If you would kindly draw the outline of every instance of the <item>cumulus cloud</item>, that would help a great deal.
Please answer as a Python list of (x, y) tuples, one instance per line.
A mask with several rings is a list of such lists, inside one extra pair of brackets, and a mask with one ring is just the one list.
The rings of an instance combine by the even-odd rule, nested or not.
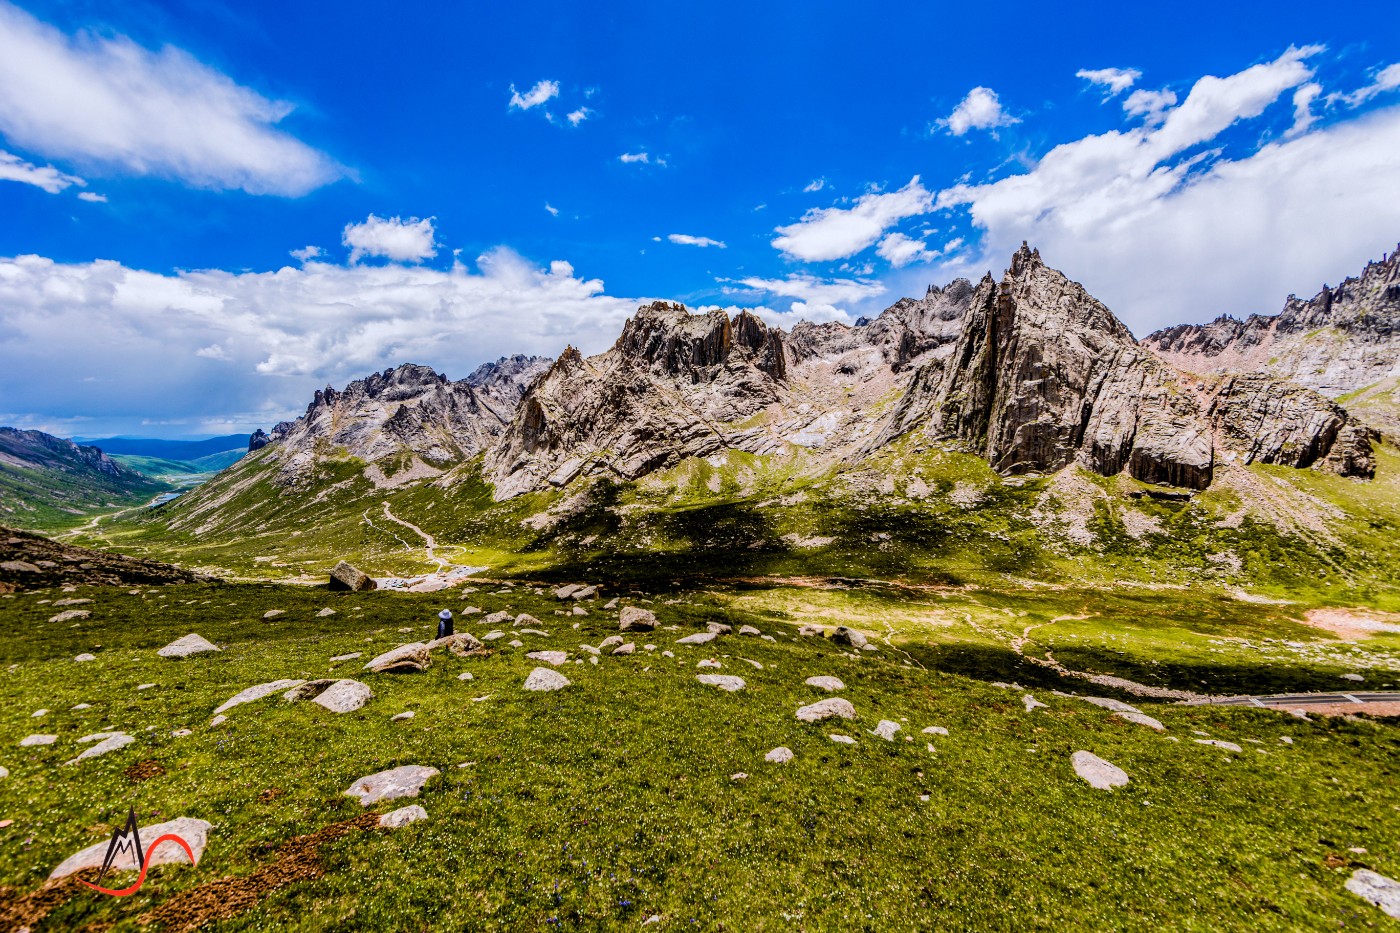
[(331, 158), (276, 127), (294, 110), (291, 104), (268, 99), (171, 46), (152, 52), (124, 36), (66, 35), (5, 1), (0, 0), (0, 130), (14, 145), (47, 158), (71, 160), (95, 168), (174, 178), (198, 187), (243, 190), (255, 194), (299, 196), (343, 176), (346, 171)]
[(1314, 82), (1299, 87), (1293, 95), (1294, 115), (1294, 123), (1286, 132), (1285, 136), (1290, 138), (1306, 132), (1317, 120), (1317, 116), (1312, 111), (1312, 103), (1322, 92), (1322, 86)]
[(1030, 170), (984, 185), (959, 185), (939, 193), (940, 207), (963, 208), (983, 235), (979, 262), (998, 269), (1023, 238), (1039, 246), (1046, 260), (1081, 280), (1139, 332), (1168, 324), (1209, 319), (1218, 314), (1276, 313), (1287, 293), (1312, 294), (1326, 282), (1335, 282), (1393, 245), (1400, 222), (1400, 202), (1375, 195), (1400, 188), (1400, 107), (1392, 107), (1227, 157), (1228, 144), (1217, 137), (1232, 125), (1258, 117), (1268, 106), (1313, 78), (1305, 60), (1319, 49), (1290, 49), (1277, 59), (1224, 78), (1201, 77), (1180, 106), (1165, 113), (1160, 123), (1094, 135), (1055, 147)]
[(419, 262), (436, 255), (435, 232), (432, 218), (403, 220), (399, 217), (384, 219), (371, 214), (364, 223), (350, 223), (343, 229), (342, 243), (351, 248), (350, 263), (355, 263), (365, 256), (380, 257), (396, 262)]
[(921, 185), (919, 176), (915, 176), (906, 186), (893, 192), (865, 194), (850, 208), (832, 207), (809, 210), (797, 223), (776, 228), (778, 235), (771, 244), (788, 257), (805, 261), (827, 261), (849, 257), (876, 243), (887, 230), (905, 218), (927, 212), (933, 204), (933, 195)]
[(508, 109), (528, 110), (543, 104), (559, 95), (560, 87), (558, 81), (546, 80), (541, 80), (522, 95), (517, 90), (514, 84), (510, 85), (510, 97)]
[(81, 200), (92, 203), (108, 203), (108, 199), (105, 195), (97, 193), (84, 191), (79, 193), (77, 197)]
[(972, 89), (947, 118), (938, 121), (938, 125), (943, 126), (954, 136), (961, 136), (973, 129), (993, 129), (1021, 122), (1005, 112), (995, 91), (986, 87), (979, 86)]
[(700, 237), (683, 234), (670, 234), (667, 238), (671, 243), (682, 245), (688, 245), (700, 247), (717, 247), (721, 249), (727, 248), (725, 243), (708, 237)]
[(553, 216), (559, 216), (559, 209), (546, 202), (544, 206), (544, 209)]
[(309, 245), (299, 249), (291, 250), (289, 254), (303, 263), (314, 260), (324, 255), (324, 252), (319, 246)]
[(73, 185), (83, 186), (87, 183), (81, 178), (64, 173), (51, 166), (36, 166), (9, 152), (0, 151), (0, 180), (13, 181), (38, 187), (51, 194), (56, 194)]
[(635, 163), (648, 164), (651, 160), (648, 152), (643, 151), (635, 153), (625, 153), (619, 156), (619, 160), (624, 163)]
[(1076, 72), (1076, 76), (1096, 85), (1104, 87), (1106, 96), (1111, 97), (1121, 93), (1131, 87), (1142, 75), (1140, 71), (1133, 69), (1106, 68), (1093, 70), (1089, 69), (1082, 69)]
[(884, 237), (877, 246), (876, 253), (896, 267), (901, 267), (917, 260), (932, 258), (925, 241), (911, 238), (904, 234), (896, 232)]
[(1135, 91), (1124, 100), (1123, 109), (1129, 116), (1142, 117), (1148, 123), (1154, 124), (1160, 123), (1168, 109), (1176, 105), (1179, 97), (1169, 89), (1155, 90), (1140, 89)]
[(566, 117), (569, 123), (573, 126), (577, 126), (589, 118), (595, 112), (586, 107), (580, 107), (579, 109), (569, 112)]
[(570, 342), (591, 354), (609, 346), (639, 301), (605, 296), (602, 281), (578, 277), (566, 261), (541, 269), (502, 247), (478, 258), (475, 272), (460, 264), (446, 270), (396, 264), (344, 266), (321, 262), (264, 272), (190, 271), (168, 276), (139, 270), (111, 261), (67, 264), (32, 255), (0, 260), (0, 423), (55, 427), (74, 410), (94, 419), (84, 431), (124, 430), (144, 419), (196, 421), (210, 417), (246, 430), (300, 413), (317, 386), (344, 383), (398, 363), (419, 361), (461, 379), (482, 361), (520, 352), (556, 355)]
[[(858, 302), (884, 293), (886, 289), (880, 282), (861, 279), (825, 279), (803, 274), (792, 274), (782, 279), (754, 277), (749, 277), (736, 280), (722, 279), (721, 283), (733, 283), (755, 292), (798, 299), (804, 302), (820, 305), (831, 305)], [(736, 294), (740, 291), (727, 284), (721, 289), (727, 294)]]
[(1400, 88), (1400, 62), (1384, 68), (1377, 72), (1372, 83), (1350, 94), (1329, 95), (1329, 102), (1339, 101), (1351, 107), (1355, 107), (1367, 102), (1381, 93)]
[(815, 179), (810, 182), (802, 189), (804, 193), (814, 193), (823, 189), (827, 183), (825, 177)]

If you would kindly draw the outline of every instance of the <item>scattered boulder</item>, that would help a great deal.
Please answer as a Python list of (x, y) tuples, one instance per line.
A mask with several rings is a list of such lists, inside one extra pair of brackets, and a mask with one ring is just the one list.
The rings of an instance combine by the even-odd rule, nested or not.
[(921, 730), (925, 734), (937, 735), (944, 736), (948, 736), (949, 732), (945, 727), (937, 726), (932, 726)]
[(615, 597), (604, 604), (603, 609), (610, 610), (617, 608), (620, 599)]
[(342, 679), (332, 684), (314, 698), (313, 702), (334, 713), (344, 713), (360, 709), (373, 695), (372, 691), (366, 684), (350, 679)]
[(364, 807), (381, 800), (418, 796), (426, 782), (440, 773), (437, 768), (415, 765), (405, 765), (363, 777), (355, 781), (343, 794), (356, 797)]
[(1378, 907), (1389, 916), (1400, 919), (1400, 883), (1388, 877), (1367, 869), (1357, 869), (1345, 884), (1346, 890)]
[(690, 635), (680, 639), (675, 643), (678, 645), (696, 645), (709, 643), (718, 637), (714, 632), (703, 632)]
[(324, 618), (332, 616), (336, 614), (336, 610), (328, 607), (325, 607), (315, 614), (317, 617)]
[(90, 653), (84, 653), (76, 656), (72, 659), (76, 662), (87, 662), (96, 660), (96, 656)]
[(420, 673), (431, 665), (429, 646), (420, 642), (403, 645), (382, 654), (373, 659), (364, 666), (365, 671), (380, 673)]
[(483, 640), (487, 642), (494, 641), (505, 637), (505, 632), (498, 630), (493, 630), (483, 635)]
[(700, 674), (696, 678), (701, 684), (715, 686), (726, 692), (737, 692), (746, 688), (746, 682), (740, 677), (728, 675)]
[(1194, 739), (1196, 743), (1220, 748), (1233, 753), (1242, 753), (1242, 748), (1237, 744), (1226, 741), (1210, 739)]
[(32, 734), (19, 741), (18, 745), (24, 747), (50, 745), (54, 743), (57, 739), (57, 735), (43, 734)]
[(824, 628), (814, 625), (804, 625), (799, 628), (798, 632), (799, 636), (806, 637), (822, 637), (824, 634)]
[(426, 646), (430, 652), (445, 646), (454, 656), (465, 657), (473, 653), (484, 649), (483, 643), (473, 635), (467, 632), (462, 632), (431, 641)]
[(628, 606), (621, 609), (619, 624), (619, 631), (637, 631), (648, 632), (656, 629), (657, 619), (652, 611), (636, 607)]
[(831, 637), (833, 643), (846, 645), (859, 649), (863, 648), (868, 644), (865, 635), (858, 631), (845, 626), (839, 626)]
[(838, 678), (833, 676), (823, 675), (808, 678), (804, 683), (809, 686), (825, 690), (829, 692), (833, 692), (845, 689), (845, 684)]
[(363, 652), (355, 652), (347, 654), (334, 656), (329, 659), (331, 663), (337, 663), (357, 659), (363, 656)]
[(563, 675), (552, 669), (536, 667), (528, 676), (523, 685), (524, 690), (533, 692), (558, 690), (570, 685), (570, 681)]
[(812, 704), (801, 707), (796, 711), (796, 716), (799, 721), (808, 722), (816, 722), (832, 717), (838, 717), (853, 721), (856, 717), (856, 713), (852, 703), (842, 698), (829, 698)]
[(622, 644), (624, 640), (620, 635), (612, 635), (602, 640), (599, 645), (600, 649), (606, 649), (613, 646)]
[(756, 636), (760, 636), (761, 634), (760, 630), (751, 625), (743, 625), (738, 630), (740, 635)]
[(765, 756), (766, 761), (774, 763), (786, 763), (794, 758), (794, 754), (790, 748), (783, 746), (779, 746), (769, 751)]
[(1125, 785), (1129, 782), (1128, 775), (1121, 769), (1107, 761), (1087, 751), (1073, 752), (1071, 763), (1077, 775), (1096, 789), (1105, 790)]
[(599, 648), (586, 644), (580, 644), (578, 649), (590, 655), (595, 656), (601, 655), (601, 651)]
[(1113, 714), (1116, 716), (1130, 722), (1148, 727), (1160, 732), (1165, 730), (1165, 726), (1158, 720), (1143, 713), (1120, 711)]
[(336, 680), (327, 678), (308, 681), (287, 691), (282, 695), (285, 702), (297, 702), (314, 699), (320, 695), (337, 682)]
[(90, 604), (95, 601), (90, 598), (66, 598), (54, 601), (52, 605), (56, 607), (63, 607)]
[(135, 741), (135, 737), (122, 733), (117, 733), (108, 735), (100, 741), (85, 750), (65, 764), (73, 764), (79, 761), (107, 754), (107, 753), (123, 747)]
[(382, 828), (394, 829), (401, 828), (411, 823), (427, 818), (427, 811), (420, 805), (414, 804), (380, 815), (377, 825)]
[(709, 622), (707, 625), (707, 631), (716, 634), (731, 634), (733, 630), (732, 626), (727, 624), (714, 622)]
[(853, 745), (857, 744), (857, 741), (853, 738), (847, 735), (841, 734), (831, 734), (827, 737), (835, 743)]
[(224, 714), (214, 715), (209, 724), (211, 728), (220, 726), (229, 718)]
[(87, 610), (66, 610), (49, 618), (48, 622), (55, 623), (60, 623), (70, 621), (77, 619), (85, 619), (91, 617), (91, 612)]
[(185, 728), (174, 730), (170, 733), (172, 737), (184, 737), (193, 734), (192, 730)]
[(570, 598), (575, 591), (582, 588), (579, 584), (569, 584), (561, 586), (552, 590), (553, 595), (560, 600), (564, 600)]
[(722, 668), (722, 664), (718, 660), (711, 658), (703, 659), (697, 663), (697, 668), (712, 669), (718, 669)]
[(274, 619), (285, 614), (286, 610), (276, 609), (265, 611), (262, 618), (266, 620)]
[(511, 613), (503, 610), (491, 613), (483, 618), (482, 624), (487, 625), (496, 625), (513, 621), (513, 617)]
[(543, 624), (540, 620), (533, 616), (526, 613), (521, 613), (515, 617), (514, 622), (517, 629), (522, 629), (527, 626), (538, 626)]
[[(214, 825), (204, 820), (183, 817), (168, 821), (139, 827), (139, 832), (144, 843), (148, 844), (163, 835), (177, 835), (189, 845), (196, 862), (200, 860), (207, 845), (208, 833)], [(61, 862), (49, 875), (50, 881), (63, 878), (85, 869), (99, 869), (103, 866), (110, 840), (103, 840), (78, 852)], [(166, 864), (193, 864), (184, 849), (174, 842), (165, 842), (151, 851), (146, 867)], [(135, 858), (129, 861), (119, 860), (113, 868), (136, 870)]]
[(1030, 712), (1038, 708), (1047, 708), (1047, 704), (1037, 700), (1031, 694), (1026, 694), (1022, 697), (1026, 712)]
[(896, 722), (888, 720), (881, 720), (871, 734), (881, 738), (887, 741), (893, 741), (896, 733), (901, 730), (901, 725)]
[(194, 654), (212, 651), (220, 651), (218, 647), (197, 634), (191, 633), (171, 643), (157, 651), (157, 656), (169, 658), (185, 657)]
[(1076, 697), (1076, 698), (1088, 703), (1116, 712), (1125, 713), (1142, 713), (1139, 709), (1121, 701), (1115, 699), (1086, 696)]
[(285, 691), (301, 684), (305, 681), (298, 679), (284, 679), (252, 686), (236, 694), (213, 711), (216, 715), (221, 714), (236, 706), (261, 699), (274, 693)]
[(624, 656), (634, 654), (636, 649), (635, 643), (631, 642), (627, 642), (617, 646), (611, 653), (617, 656)]
[(576, 589), (570, 594), (570, 598), (576, 600), (591, 599), (596, 598), (598, 591), (597, 586), (583, 586)]
[(470, 672), (464, 672), (459, 674), (457, 679), (463, 681), (467, 681), (474, 680), (474, 675)]
[(391, 721), (404, 721), (412, 719), (416, 716), (414, 711), (403, 711), (391, 717)]
[(542, 661), (554, 666), (558, 666), (567, 663), (569, 659), (567, 652), (561, 651), (546, 650), (527, 653), (526, 658), (533, 660)]
[(1365, 678), (1363, 675), (1356, 673), (1349, 673), (1351, 672), (1340, 675), (1341, 679), (1354, 682), (1364, 682)]
[(376, 581), (347, 562), (342, 560), (331, 570), (328, 585), (330, 590), (359, 592), (377, 589)]

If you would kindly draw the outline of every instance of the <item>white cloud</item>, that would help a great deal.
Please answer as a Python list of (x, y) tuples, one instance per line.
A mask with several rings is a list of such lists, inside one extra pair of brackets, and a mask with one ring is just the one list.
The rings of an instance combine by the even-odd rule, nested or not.
[(309, 245), (299, 249), (291, 250), (289, 254), (293, 257), (304, 263), (318, 258), (323, 256), (324, 252), (319, 246)]
[(552, 215), (557, 217), (560, 214), (559, 209), (554, 207), (547, 202), (544, 204), (544, 209)]
[(64, 173), (51, 166), (36, 166), (9, 152), (0, 151), (0, 180), (13, 181), (38, 187), (51, 194), (58, 193), (73, 185), (83, 186), (87, 183), (81, 178)]
[(924, 241), (911, 238), (896, 231), (884, 237), (877, 246), (876, 253), (896, 267), (901, 267), (917, 260), (926, 260), (933, 257)]
[(699, 237), (683, 234), (670, 234), (667, 238), (671, 243), (682, 245), (688, 245), (700, 247), (717, 247), (721, 249), (727, 248), (725, 243), (708, 237)]
[(503, 247), (479, 257), (475, 273), (458, 264), (447, 270), (393, 264), (346, 266), (318, 263), (254, 273), (198, 271), (164, 275), (132, 269), (109, 260), (69, 265), (33, 255), (0, 260), (0, 399), (5, 401), (0, 423), (52, 424), (76, 410), (117, 431), (142, 419), (223, 418), (247, 428), (270, 425), (303, 410), (315, 388), (349, 381), (402, 362), (420, 362), (461, 378), (482, 361), (520, 352), (555, 355), (571, 342), (589, 354), (609, 347), (639, 301), (605, 296), (601, 280), (580, 278), (565, 261), (542, 270)]
[(1155, 90), (1139, 89), (1130, 94), (1123, 103), (1123, 110), (1130, 116), (1143, 117), (1148, 124), (1160, 123), (1168, 109), (1176, 105), (1178, 99), (1176, 94), (1169, 89)]
[(48, 158), (72, 160), (95, 168), (175, 178), (199, 187), (244, 190), (250, 193), (298, 196), (344, 176), (345, 170), (325, 155), (275, 127), (294, 110), (291, 104), (267, 99), (170, 45), (152, 52), (124, 36), (106, 37), (85, 33), (68, 36), (12, 5), (0, 0), (0, 131), (15, 145)]
[(979, 86), (972, 89), (947, 118), (938, 121), (938, 125), (946, 127), (953, 136), (961, 136), (973, 129), (993, 129), (1021, 122), (1005, 112), (996, 93), (990, 88)]
[(78, 193), (77, 197), (81, 200), (92, 203), (108, 203), (108, 199), (106, 195), (85, 191)]
[(1356, 107), (1384, 92), (1400, 88), (1400, 63), (1396, 63), (1382, 69), (1377, 73), (1372, 83), (1348, 95), (1337, 94), (1329, 95), (1329, 103), (1339, 101), (1351, 107)]
[[(733, 282), (755, 292), (798, 299), (803, 302), (819, 305), (829, 305), (858, 302), (884, 293), (887, 288), (877, 281), (850, 279), (823, 279), (808, 275), (792, 274), (783, 279), (767, 279), (759, 277), (749, 277), (737, 280), (722, 279), (721, 282)], [(727, 294), (736, 294), (740, 291), (727, 285), (722, 290)]]
[(1305, 132), (1316, 122), (1317, 117), (1312, 111), (1312, 103), (1322, 92), (1322, 86), (1314, 82), (1303, 85), (1296, 90), (1293, 96), (1294, 114), (1294, 123), (1285, 134), (1286, 138), (1292, 138)]
[(648, 164), (650, 161), (649, 153), (643, 151), (635, 153), (625, 153), (619, 156), (619, 160), (624, 163), (635, 163)]
[[(1141, 333), (1166, 324), (1206, 320), (1218, 314), (1276, 313), (1288, 293), (1313, 295), (1325, 281), (1334, 283), (1393, 245), (1400, 222), (1400, 201), (1376, 193), (1400, 190), (1400, 105), (1225, 158), (1218, 135), (1238, 121), (1253, 119), (1290, 90), (1305, 85), (1313, 75), (1302, 61), (1317, 49), (1292, 49), (1277, 59), (1225, 78), (1200, 78), (1182, 105), (1166, 114), (1162, 124), (1089, 136), (1054, 148), (1032, 170), (981, 186), (959, 185), (939, 194), (940, 207), (965, 205), (983, 237), (977, 262), (948, 263), (944, 271), (1000, 268), (1023, 238), (1038, 246), (1048, 262), (1076, 277)], [(1203, 144), (1217, 146), (1203, 155), (1196, 150)]]
[(905, 187), (892, 192), (867, 194), (859, 198), (852, 208), (834, 207), (810, 210), (796, 223), (775, 229), (779, 235), (771, 244), (789, 257), (805, 261), (826, 261), (849, 257), (867, 248), (879, 240), (884, 232), (904, 218), (924, 213), (931, 209), (934, 196), (920, 184), (919, 176), (915, 176)]
[(1140, 71), (1133, 69), (1106, 68), (1097, 70), (1083, 69), (1076, 72), (1076, 76), (1096, 85), (1103, 86), (1107, 97), (1112, 97), (1130, 88), (1142, 75)]
[(510, 85), (511, 96), (509, 102), (508, 109), (514, 109), (527, 110), (543, 104), (559, 95), (560, 87), (558, 81), (542, 80), (538, 82), (523, 95), (518, 92), (514, 84)]
[(353, 264), (365, 256), (383, 257), (395, 262), (418, 262), (436, 255), (435, 232), (432, 218), (403, 220), (398, 217), (384, 219), (371, 214), (364, 223), (348, 223), (343, 231), (342, 243), (352, 249), (349, 261)]
[(802, 189), (804, 193), (814, 193), (823, 189), (826, 184), (826, 178), (817, 178), (810, 182)]
[(571, 125), (577, 126), (592, 116), (594, 112), (586, 107), (580, 107), (579, 109), (569, 112), (566, 117)]

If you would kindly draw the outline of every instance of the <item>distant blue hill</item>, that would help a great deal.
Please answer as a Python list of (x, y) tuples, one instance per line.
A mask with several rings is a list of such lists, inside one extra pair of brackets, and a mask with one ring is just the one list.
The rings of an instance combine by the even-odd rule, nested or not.
[(211, 455), (233, 450), (246, 451), (250, 435), (235, 434), (194, 441), (190, 441), (121, 437), (81, 439), (80, 444), (97, 447), (109, 454), (133, 455), (180, 461), (190, 461)]

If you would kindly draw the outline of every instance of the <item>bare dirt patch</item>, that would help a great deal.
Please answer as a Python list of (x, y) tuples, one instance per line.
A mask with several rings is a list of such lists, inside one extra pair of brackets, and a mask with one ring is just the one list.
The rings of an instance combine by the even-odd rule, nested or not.
[(124, 773), (126, 777), (134, 783), (139, 783), (166, 774), (166, 769), (157, 761), (148, 759), (137, 763), (125, 769)]
[(1359, 641), (1382, 633), (1400, 633), (1400, 614), (1356, 608), (1325, 608), (1310, 610), (1302, 620), (1303, 624), (1329, 632), (1346, 641)]

